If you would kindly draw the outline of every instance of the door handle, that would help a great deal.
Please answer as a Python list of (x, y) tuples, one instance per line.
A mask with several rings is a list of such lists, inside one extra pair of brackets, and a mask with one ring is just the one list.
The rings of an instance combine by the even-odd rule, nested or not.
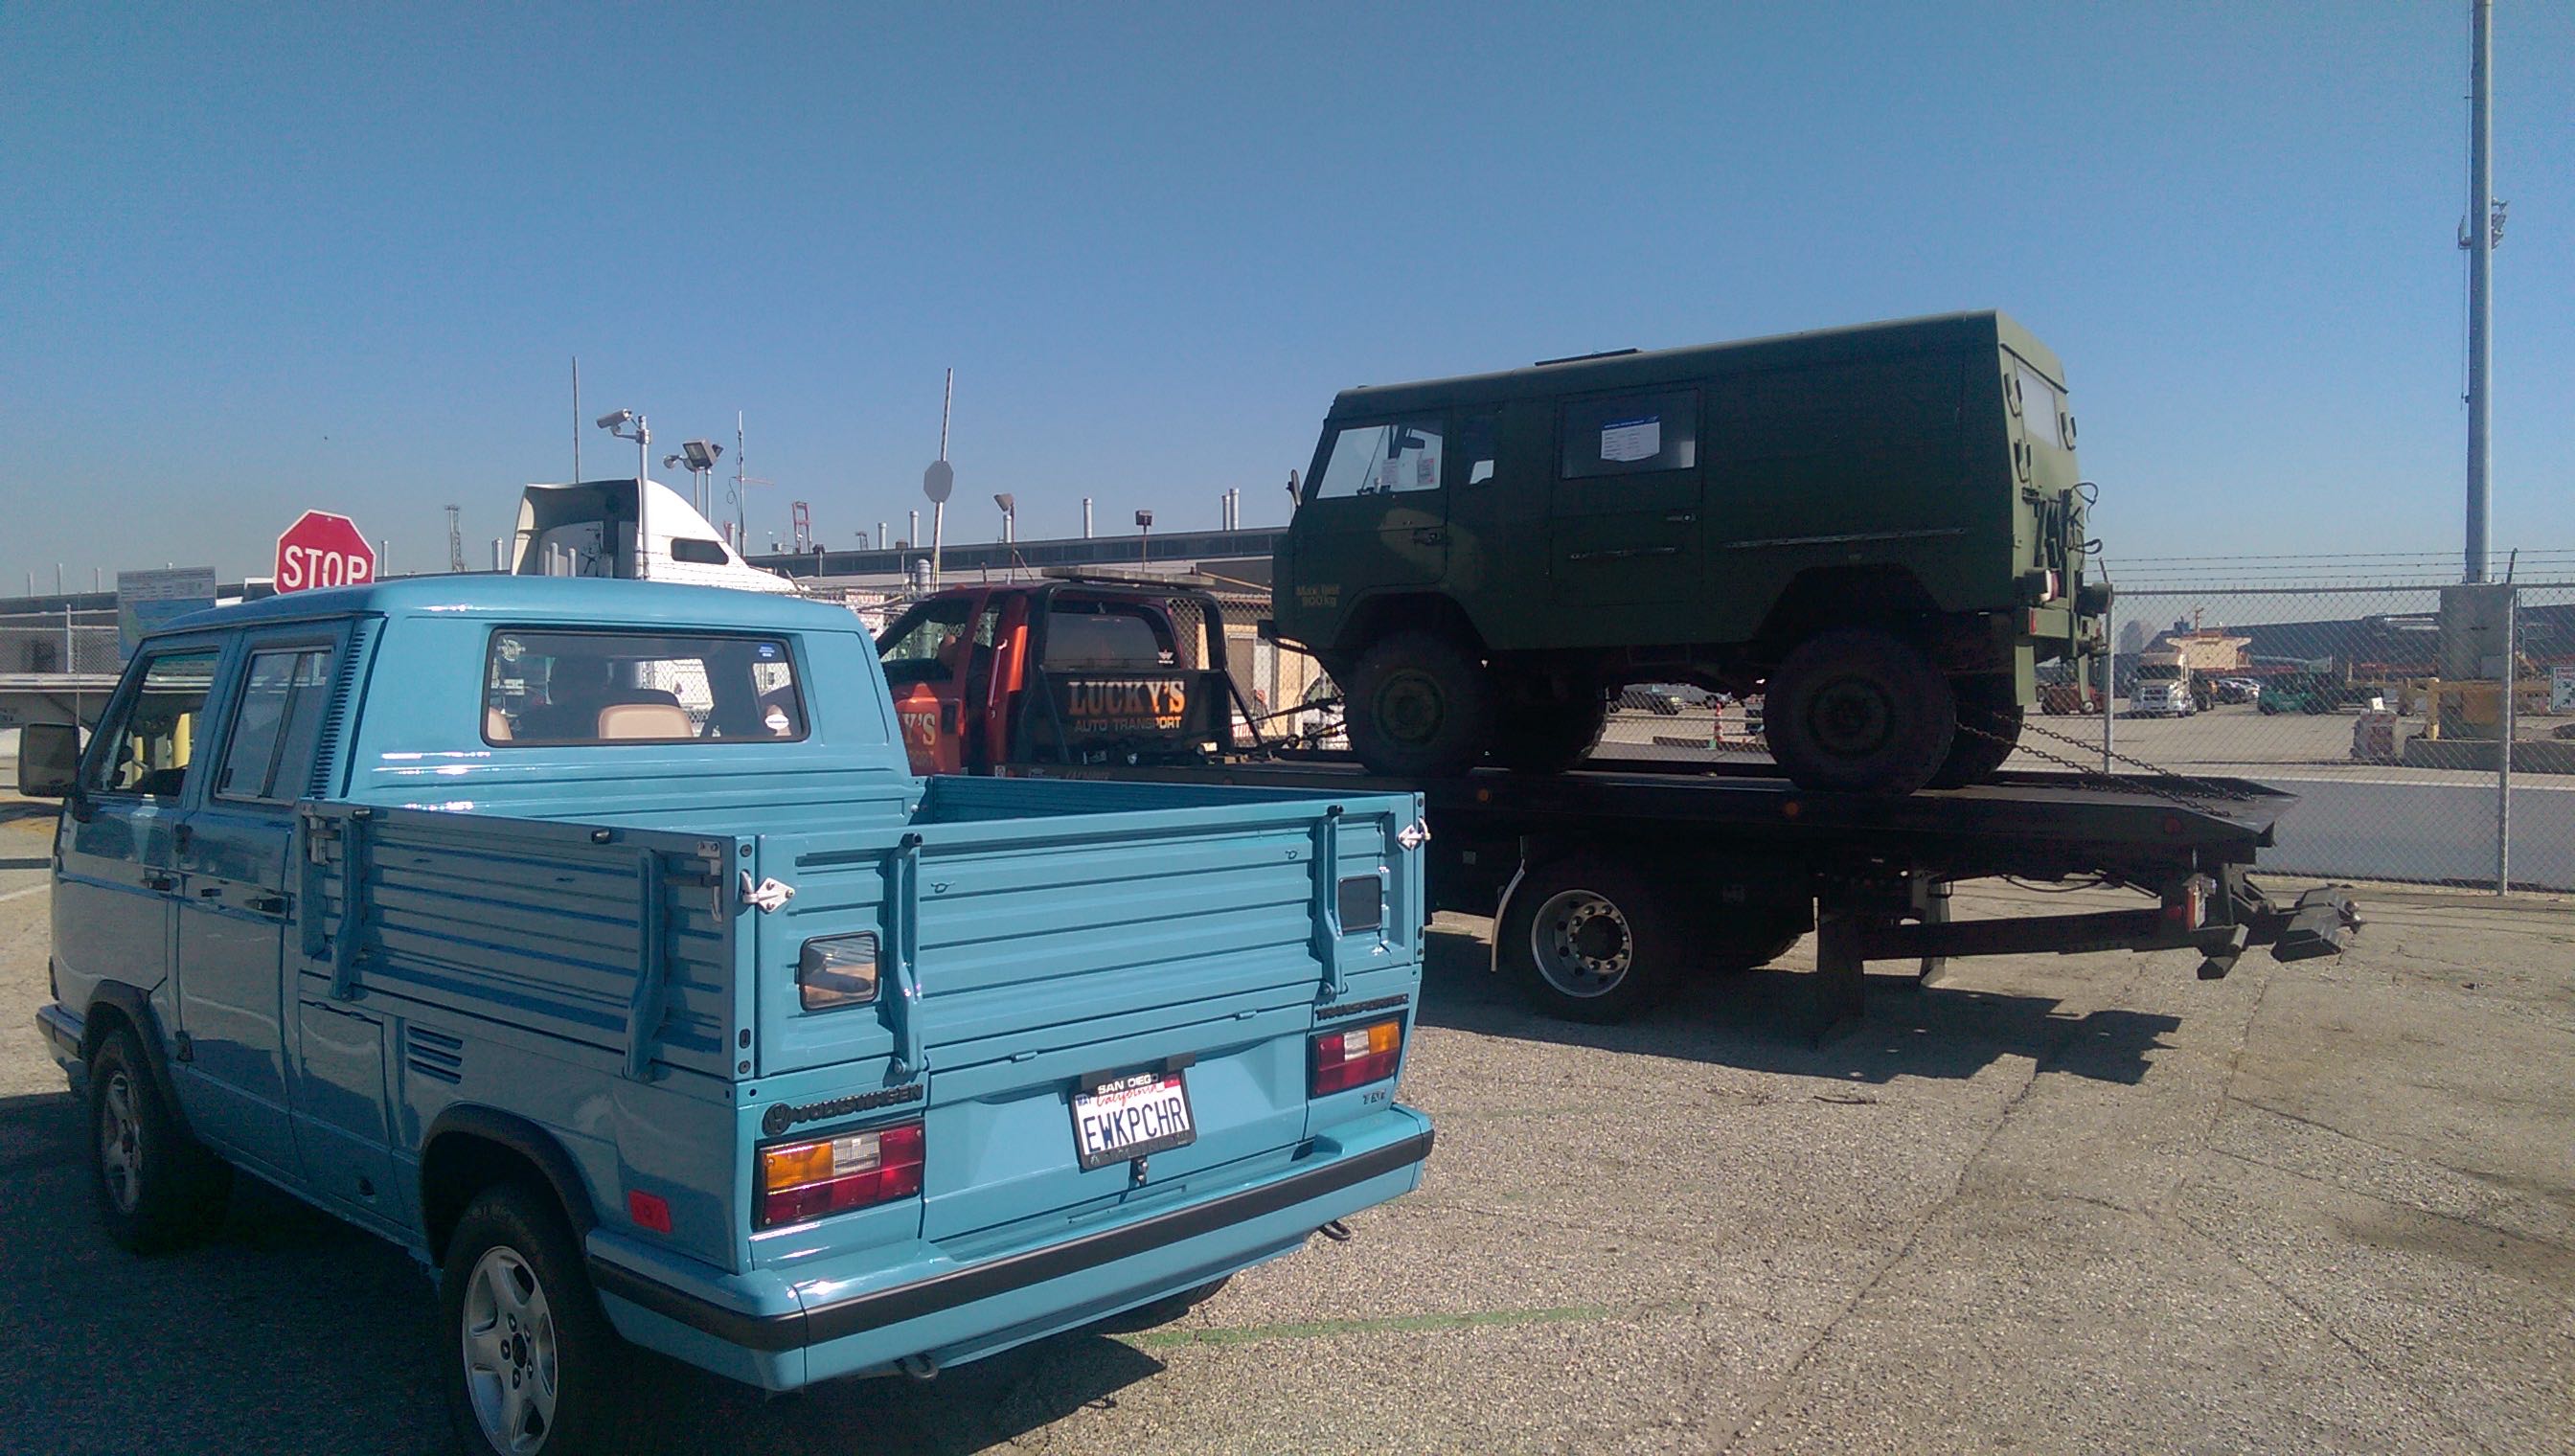
[(1446, 539), (1444, 530), (1437, 528), (1416, 528), (1410, 533), (1413, 544), (1429, 546), (1443, 545)]
[(197, 896), (209, 899), (220, 897), (224, 892), (223, 885), (217, 884), (201, 887), (197, 891)]
[(288, 908), (288, 901), (285, 895), (270, 893), (256, 895), (247, 900), (247, 908), (254, 912), (264, 914), (281, 914)]
[(1670, 524), (1691, 524), (1695, 522), (1696, 516), (1694, 512), (1684, 511), (1678, 511), (1665, 514), (1664, 520)]
[(148, 871), (141, 876), (141, 882), (145, 888), (156, 891), (166, 892), (177, 889), (179, 881), (176, 875), (155, 871)]

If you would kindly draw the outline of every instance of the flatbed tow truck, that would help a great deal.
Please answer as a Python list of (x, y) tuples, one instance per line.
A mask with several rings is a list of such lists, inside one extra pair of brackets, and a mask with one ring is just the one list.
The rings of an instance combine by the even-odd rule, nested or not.
[[(1157, 624), (1158, 655), (1130, 663), (1056, 662), (1050, 632), (1098, 624), (1050, 623), (1076, 589), (1050, 583), (965, 588), (924, 599), (881, 638), (881, 652), (919, 651), (925, 625), (947, 620), (989, 651), (942, 690), (944, 720), (962, 725), (960, 742), (919, 741), (915, 757), (944, 771), (1415, 794), (1428, 835), (1426, 907), (1492, 917), (1492, 963), (1546, 1013), (1588, 1022), (1626, 1019), (1684, 974), (1763, 965), (1815, 933), (1814, 1028), (1825, 1036), (1860, 1019), (1865, 966), (1904, 961), (1921, 982), (1936, 980), (1947, 958), (1973, 955), (2191, 950), (2203, 980), (2223, 977), (2256, 946), (2283, 962), (2338, 953), (2360, 918), (2347, 890), (2320, 886), (2285, 904), (2262, 892), (2249, 874), (2295, 796), (2245, 779), (2009, 771), (1974, 786), (1893, 797), (1804, 790), (1753, 765), (1593, 757), (1580, 770), (1543, 776), (1488, 768), (1414, 781), (1370, 776), (1348, 755), (1241, 739), (1227, 714), (1168, 714), (1169, 751), (1152, 751), (1153, 721), (1128, 715), (1111, 737), (1068, 731), (1061, 705), (1082, 696), (1079, 680), (1225, 682), (1224, 634), (1189, 627), (1218, 620), (1213, 602), (1160, 606), (1184, 588), (1129, 589), (1119, 600)], [(2142, 896), (2134, 909), (1953, 920), (1952, 887), (1986, 878), (2130, 888)], [(1120, 591), (1092, 583), (1080, 598)]]

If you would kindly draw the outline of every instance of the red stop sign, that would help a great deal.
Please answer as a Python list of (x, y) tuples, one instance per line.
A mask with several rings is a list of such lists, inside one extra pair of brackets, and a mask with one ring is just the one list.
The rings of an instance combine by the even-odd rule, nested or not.
[(280, 594), (313, 589), (360, 585), (374, 580), (377, 557), (359, 529), (350, 518), (318, 511), (308, 511), (278, 538), (274, 570), (274, 588)]

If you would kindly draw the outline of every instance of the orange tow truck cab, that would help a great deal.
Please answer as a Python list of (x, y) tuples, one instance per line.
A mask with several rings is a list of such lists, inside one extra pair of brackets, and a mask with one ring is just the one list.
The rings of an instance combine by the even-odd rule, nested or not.
[(1200, 760), (1233, 747), (1236, 689), (1227, 670), (1221, 612), (1211, 595), (1189, 589), (1052, 580), (1035, 583), (967, 586), (939, 592), (912, 605), (877, 640), (912, 768), (922, 774), (985, 772), (1012, 763), (1163, 763)]

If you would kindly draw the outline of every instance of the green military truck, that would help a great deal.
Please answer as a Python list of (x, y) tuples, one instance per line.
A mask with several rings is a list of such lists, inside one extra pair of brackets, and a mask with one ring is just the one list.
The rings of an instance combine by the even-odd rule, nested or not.
[(2086, 491), (2079, 489), (2063, 370), (2052, 353), (2004, 315), (1988, 311), (1673, 350), (1583, 356), (1501, 373), (1343, 391), (1331, 406), (1275, 573), (1276, 634), (1315, 655), (1344, 691), (1349, 741), (1371, 770), (1404, 776), (1455, 773), (1484, 758), (1527, 771), (1560, 771), (1583, 759), (1601, 734), (1611, 695), (1631, 683), (1685, 681), (1730, 694), (1766, 693), (1767, 736), (1781, 768), (1803, 787), (1885, 793), (1970, 783), (1991, 775), (2012, 749), (2042, 662), (2082, 664), (2101, 649), (2107, 587), (2084, 582)]

